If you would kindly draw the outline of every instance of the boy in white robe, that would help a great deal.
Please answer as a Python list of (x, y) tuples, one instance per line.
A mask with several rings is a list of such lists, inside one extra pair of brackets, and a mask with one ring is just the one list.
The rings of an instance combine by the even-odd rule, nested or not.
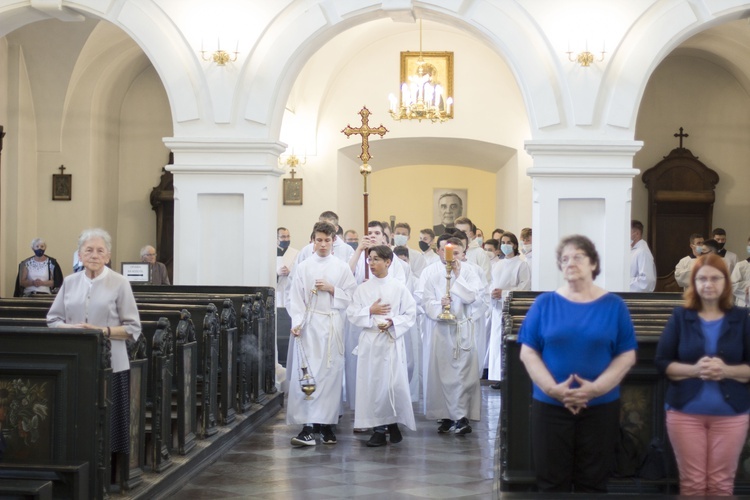
[(407, 288), (389, 274), (389, 267), (394, 259), (393, 253), (388, 246), (382, 245), (368, 249), (371, 274), (369, 280), (359, 285), (347, 310), (349, 321), (361, 330), (358, 343), (356, 388), (358, 396), (355, 405), (355, 428), (374, 428), (374, 432), (367, 444), (370, 448), (386, 445), (385, 431), (388, 427), (391, 443), (396, 444), (402, 440), (398, 422), (412, 430), (416, 430), (409, 388), (406, 353), (405, 335), (414, 324), (416, 315), (416, 303)]
[[(446, 245), (450, 244), (454, 257), (451, 268), (450, 299), (446, 297), (446, 275), (445, 265), (431, 265), (423, 271), (419, 287), (428, 324), (423, 341), (424, 354), (425, 416), (429, 419), (443, 419), (437, 433), (467, 434), (472, 431), (469, 420), (479, 420), (481, 402), (479, 364), (477, 353), (476, 338), (473, 322), (469, 320), (470, 310), (469, 306), (480, 299), (482, 285), (477, 274), (462, 269), (463, 252), (460, 240), (455, 238), (443, 239), (442, 235), (438, 242), (438, 253), (445, 262)], [(455, 322), (440, 321), (438, 317), (443, 311), (443, 306), (450, 306), (450, 312), (456, 316)]]
[[(289, 384), (287, 411), (287, 424), (304, 424), (303, 430), (290, 441), (295, 446), (312, 446), (316, 444), (313, 433), (319, 431), (324, 444), (336, 444), (336, 437), (330, 425), (338, 423), (344, 366), (344, 350), (343, 327), (345, 311), (357, 286), (350, 269), (345, 263), (331, 254), (336, 230), (334, 226), (326, 222), (318, 222), (314, 229), (314, 255), (298, 264), (290, 288), (289, 312), (292, 320), (292, 341), (290, 345), (287, 365)], [(303, 374), (304, 367), (315, 382), (315, 390), (310, 400), (306, 398), (300, 387), (295, 387), (295, 377), (299, 379)]]
[(489, 355), (488, 374), (488, 379), (496, 382), (490, 387), (497, 390), (501, 389), (502, 371), (502, 349), (503, 315), (504, 302), (510, 291), (519, 290), (530, 290), (531, 282), (531, 273), (528, 263), (519, 255), (519, 243), (517, 237), (512, 232), (505, 232), (501, 239), (500, 246), (504, 256), (492, 270), (492, 289), (491, 294), (492, 304), (491, 333), (488, 351)]

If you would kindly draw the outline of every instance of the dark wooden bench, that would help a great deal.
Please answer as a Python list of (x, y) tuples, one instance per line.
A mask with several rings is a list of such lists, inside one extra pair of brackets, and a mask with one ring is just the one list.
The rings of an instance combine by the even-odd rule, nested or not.
[[(631, 477), (610, 479), (609, 491), (615, 493), (646, 493), (657, 494), (677, 492), (676, 469), (664, 426), (664, 396), (666, 381), (656, 371), (653, 361), (659, 337), (675, 306), (682, 304), (681, 293), (643, 294), (639, 293), (618, 293), (624, 300), (631, 314), (639, 347), (637, 363), (621, 383), (622, 420), (621, 425), (636, 436), (643, 455), (652, 439), (658, 439), (665, 448), (667, 477), (659, 480), (647, 480)], [(499, 477), (499, 490), (505, 492), (535, 491), (535, 481), (531, 450), (530, 414), (532, 385), (525, 368), (519, 358), (520, 346), (517, 342), (518, 334), (526, 314), (539, 292), (512, 292), (506, 301), (503, 334), (503, 377), (497, 454)]]

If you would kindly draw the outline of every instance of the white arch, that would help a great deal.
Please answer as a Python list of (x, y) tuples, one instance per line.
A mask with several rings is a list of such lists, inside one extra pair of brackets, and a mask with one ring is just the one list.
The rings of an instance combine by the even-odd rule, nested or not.
[(602, 98), (605, 104), (602, 108), (604, 124), (615, 127), (634, 131), (637, 115), (643, 95), (650, 76), (663, 59), (685, 40), (694, 34), (721, 23), (745, 17), (750, 3), (745, 1), (729, 1), (702, 4), (703, 9), (699, 9), (688, 0), (675, 1), (671, 0), (662, 0), (653, 5), (631, 28), (623, 40), (611, 62), (602, 89), (608, 89)]
[[(198, 91), (203, 83), (204, 76), (195, 56), (172, 20), (151, 0), (129, 0), (125, 2), (103, 2), (99, 1), (79, 2), (62, 0), (63, 9), (83, 12), (91, 16), (107, 20), (125, 31), (141, 48), (154, 66), (166, 89), (176, 130), (178, 124), (199, 119), (205, 119), (210, 113), (210, 102)], [(27, 24), (51, 18), (44, 13), (16, 0), (0, 0), (0, 37)]]
[[(330, 3), (320, 3), (312, 6), (295, 3), (279, 15), (263, 36), (243, 70), (240, 87), (245, 89), (238, 107), (245, 110), (242, 116), (250, 125), (252, 137), (277, 137), (283, 115), (283, 106), (294, 82), (309, 56), (321, 48), (327, 41), (348, 28), (392, 14), (379, 2), (374, 2), (365, 8), (348, 0), (336, 0)], [(532, 127), (532, 131), (566, 122), (569, 107), (562, 96), (559, 74), (550, 56), (551, 51), (543, 35), (527, 14), (515, 3), (499, 3), (486, 0), (473, 2), (470, 8), (465, 11), (459, 6), (448, 8), (440, 1), (421, 2), (419, 8), (412, 6), (407, 10), (416, 16), (456, 25), (476, 35), (507, 60), (520, 88)], [(266, 75), (264, 79), (253, 78), (258, 74)]]

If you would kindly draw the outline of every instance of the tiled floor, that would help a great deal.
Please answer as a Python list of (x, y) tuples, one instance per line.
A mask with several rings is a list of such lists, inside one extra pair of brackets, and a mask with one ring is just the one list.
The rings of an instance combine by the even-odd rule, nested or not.
[(178, 499), (329, 499), (333, 498), (388, 499), (493, 498), (494, 457), (500, 408), (500, 393), (482, 385), (482, 421), (472, 423), (473, 432), (465, 436), (437, 433), (438, 424), (420, 417), (417, 411), (417, 432), (403, 430), (404, 439), (400, 444), (368, 449), (365, 444), (370, 434), (353, 434), (352, 415), (349, 411), (343, 417), (336, 430), (338, 444), (299, 448), (290, 447), (290, 438), (300, 432), (298, 426), (286, 426), (284, 410), (196, 477), (171, 498)]

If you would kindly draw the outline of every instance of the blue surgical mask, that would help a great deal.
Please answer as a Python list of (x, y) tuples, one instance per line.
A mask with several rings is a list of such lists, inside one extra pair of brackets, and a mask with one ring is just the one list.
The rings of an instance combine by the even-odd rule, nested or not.
[(37, 257), (41, 257), (44, 255), (45, 251), (44, 249), (35, 249), (34, 252)]
[(280, 241), (278, 244), (279, 247), (283, 249), (287, 249), (289, 247), (290, 243), (290, 241)]
[(406, 245), (408, 240), (408, 236), (399, 234), (394, 236), (394, 240), (395, 246), (404, 246)]
[(483, 238), (479, 236), (478, 235), (475, 240), (478, 246), (481, 247), (483, 246)]
[(747, 248), (747, 253), (750, 254), (750, 245), (748, 245)]
[(509, 244), (502, 244), (501, 246), (501, 250), (504, 255), (508, 256), (514, 253), (513, 245)]
[(702, 246), (696, 246), (695, 250), (695, 254), (697, 255), (701, 255), (703, 250)]
[(350, 246), (350, 247), (356, 251), (356, 250), (358, 246), (358, 242), (347, 242), (346, 244)]

